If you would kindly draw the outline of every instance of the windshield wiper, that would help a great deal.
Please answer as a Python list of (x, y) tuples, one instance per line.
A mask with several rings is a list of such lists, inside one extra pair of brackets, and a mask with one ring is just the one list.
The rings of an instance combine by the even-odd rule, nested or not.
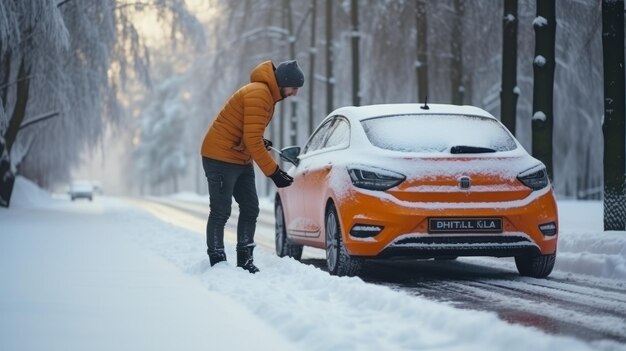
[(464, 154), (485, 153), (493, 153), (497, 151), (495, 150), (490, 148), (473, 146), (462, 145), (459, 145), (451, 147), (450, 152), (452, 154)]

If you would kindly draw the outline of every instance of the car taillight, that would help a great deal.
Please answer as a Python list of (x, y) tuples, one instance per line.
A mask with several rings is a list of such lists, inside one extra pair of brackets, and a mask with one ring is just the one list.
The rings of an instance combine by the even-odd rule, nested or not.
[(542, 164), (520, 173), (517, 178), (525, 185), (534, 190), (539, 190), (544, 188), (549, 185), (549, 181), (545, 167)]
[(380, 169), (375, 169), (349, 168), (348, 171), (353, 185), (357, 187), (372, 190), (386, 190), (397, 185), (406, 179), (404, 175), (391, 171)]

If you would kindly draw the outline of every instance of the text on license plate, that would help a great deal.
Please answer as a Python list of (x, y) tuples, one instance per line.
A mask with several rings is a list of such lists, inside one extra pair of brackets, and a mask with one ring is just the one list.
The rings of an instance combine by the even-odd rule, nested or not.
[(444, 218), (429, 218), (429, 233), (500, 233), (503, 231), (502, 226), (502, 218), (493, 217), (495, 218), (455, 218), (448, 217)]

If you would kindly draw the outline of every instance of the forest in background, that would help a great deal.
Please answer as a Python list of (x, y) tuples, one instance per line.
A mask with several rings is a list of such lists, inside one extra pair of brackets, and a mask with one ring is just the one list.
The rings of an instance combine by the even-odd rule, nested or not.
[[(0, 53), (5, 74), (0, 77), (6, 98), (0, 112), (0, 128), (6, 128), (17, 94), (23, 61), (28, 65), (31, 89), (25, 116), (31, 118), (57, 112), (56, 116), (19, 132), (11, 156), (20, 160), (17, 172), (46, 187), (69, 180), (71, 169), (80, 163), (80, 154), (90, 149), (108, 150), (102, 135), (109, 125), (118, 136), (115, 142), (127, 144), (124, 163), (130, 193), (163, 194), (185, 190), (207, 192), (199, 160), (199, 146), (207, 128), (218, 109), (238, 87), (248, 81), (250, 69), (268, 58), (276, 62), (296, 58), (305, 72), (307, 81), (296, 99), (278, 104), (268, 137), (278, 146), (303, 145), (311, 129), (329, 112), (328, 83), (332, 83), (332, 108), (353, 104), (351, 42), (355, 35), (360, 39), (360, 104), (421, 101), (416, 78), (419, 33), (416, 10), (421, 0), (391, 0), (360, 3), (358, 33), (351, 29), (349, 0), (182, 1), (178, 0), (131, 1), (35, 1), (1, 2), (0, 14), (7, 14), (10, 6), (32, 6), (23, 10), (32, 17), (19, 19), (12, 30), (10, 21), (0, 21)], [(603, 100), (601, 2), (591, 1), (556, 1), (556, 62), (554, 86), (554, 187), (560, 196), (598, 199), (602, 196)], [(503, 1), (425, 1), (429, 102), (450, 103), (458, 99), (452, 82), (462, 82), (462, 103), (476, 105), (500, 118)], [(535, 1), (519, 1), (517, 84), (519, 93), (516, 136), (530, 153), (531, 145)], [(150, 31), (135, 25), (142, 16), (155, 17), (167, 40), (149, 40)], [(331, 39), (332, 71), (328, 80), (327, 35), (328, 18), (333, 27)], [(265, 194), (272, 188), (259, 176), (259, 192)]]

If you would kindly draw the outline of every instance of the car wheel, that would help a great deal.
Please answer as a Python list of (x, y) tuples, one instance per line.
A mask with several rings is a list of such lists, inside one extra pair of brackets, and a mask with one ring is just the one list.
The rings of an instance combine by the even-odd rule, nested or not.
[(544, 278), (548, 276), (553, 269), (555, 262), (556, 254), (548, 254), (550, 255), (530, 256), (516, 256), (515, 259), (516, 266), (520, 275), (524, 276), (528, 276), (536, 278)]
[(359, 273), (362, 266), (362, 259), (350, 256), (345, 248), (343, 243), (340, 225), (335, 207), (331, 205), (326, 212), (325, 225), (326, 256), (327, 266), (330, 274), (340, 276), (353, 276)]
[(282, 204), (279, 198), (277, 196), (275, 203), (275, 248), (277, 256), (282, 257), (288, 256), (293, 258), (297, 260), (301, 259), (303, 249), (303, 245), (292, 244), (286, 235), (286, 228), (283, 209)]
[(71, 201), (75, 201), (75, 198), (73, 197), (71, 197)]

